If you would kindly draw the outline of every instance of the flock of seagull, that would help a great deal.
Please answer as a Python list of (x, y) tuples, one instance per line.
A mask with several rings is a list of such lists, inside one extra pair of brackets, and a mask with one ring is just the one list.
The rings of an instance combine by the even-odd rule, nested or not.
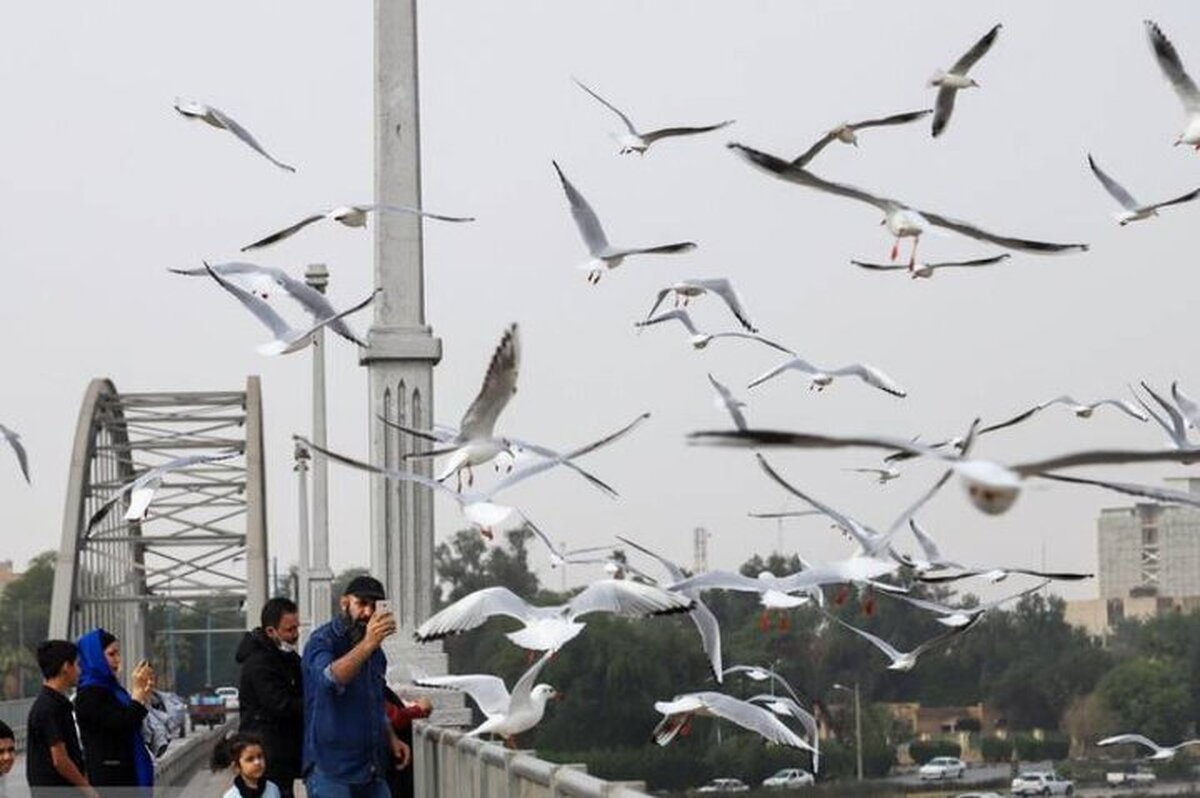
[[(532, 664), (509, 691), (500, 678), (487, 674), (436, 676), (413, 672), (414, 685), (466, 692), (487, 719), (470, 734), (496, 734), (510, 742), (539, 723), (555, 690), (536, 681), (558, 650), (585, 631), (587, 616), (602, 612), (633, 619), (687, 613), (718, 685), (731, 675), (781, 687), (744, 699), (710, 689), (684, 693), (654, 705), (663, 716), (652, 737), (665, 746), (700, 715), (725, 719), (778, 744), (810, 752), (815, 771), (819, 765), (818, 724), (793, 687), (769, 668), (723, 664), (719, 621), (702, 599), (709, 590), (739, 591), (759, 596), (764, 616), (806, 604), (825, 609), (827, 586), (841, 604), (855, 585), (868, 615), (877, 592), (930, 614), (947, 629), (907, 651), (828, 613), (827, 629), (844, 628), (881, 652), (890, 670), (910, 671), (924, 655), (972, 629), (988, 612), (1057, 580), (1088, 579), (1090, 574), (963, 564), (946, 556), (915, 516), (956, 475), (976, 508), (993, 515), (1009, 510), (1030, 478), (1075, 483), (1157, 500), (1200, 506), (1200, 495), (1148, 486), (1060, 474), (1077, 466), (1200, 461), (1200, 450), (1188, 433), (1200, 428), (1200, 407), (1174, 382), (1168, 396), (1145, 383), (1128, 398), (1080, 400), (1065, 394), (1036, 403), (1010, 418), (986, 426), (977, 418), (960, 437), (933, 443), (886, 434), (853, 436), (752, 427), (735, 392), (709, 374), (717, 406), (727, 411), (733, 428), (692, 433), (692, 444), (752, 449), (765, 476), (810, 509), (757, 516), (823, 515), (854, 544), (854, 552), (839, 561), (807, 562), (796, 574), (751, 576), (720, 570), (694, 574), (632, 539), (574, 550), (559, 548), (521, 508), (501, 498), (506, 489), (562, 466), (611, 499), (617, 491), (576, 461), (631, 435), (650, 414), (642, 414), (602, 438), (571, 447), (554, 447), (496, 432), (500, 416), (516, 392), (521, 358), (519, 327), (506, 328), (486, 370), (482, 386), (456, 427), (417, 428), (379, 419), (415, 442), (405, 464), (442, 459), (434, 475), (371, 464), (295, 438), (339, 464), (391, 480), (417, 483), (453, 499), (467, 522), (490, 540), (496, 531), (527, 528), (542, 542), (552, 568), (574, 563), (604, 563), (607, 575), (558, 606), (535, 606), (502, 586), (482, 589), (457, 600), (422, 623), (414, 635), (424, 642), (470, 631), (501, 615), (521, 624), (506, 639), (529, 652)], [(1009, 260), (1010, 252), (983, 254), (971, 260), (917, 262), (917, 246), (924, 232), (937, 227), (1003, 250), (1040, 255), (1084, 252), (1087, 244), (1040, 241), (990, 232), (979, 226), (816, 175), (809, 167), (835, 141), (856, 146), (863, 131), (913, 124), (930, 116), (932, 137), (945, 134), (960, 92), (980, 85), (969, 73), (994, 46), (1003, 28), (996, 24), (952, 65), (928, 80), (937, 90), (935, 107), (839, 124), (794, 159), (781, 158), (735, 142), (727, 145), (734, 154), (778, 180), (875, 207), (894, 240), (888, 263), (852, 260), (857, 267), (930, 277), (939, 269), (992, 267)], [(844, 376), (901, 399), (907, 392), (880, 368), (863, 362), (819, 365), (759, 332), (742, 297), (728, 278), (710, 277), (677, 281), (657, 291), (646, 317), (635, 324), (641, 332), (677, 322), (697, 350), (722, 339), (751, 341), (785, 356), (776, 366), (747, 383), (748, 390), (793, 371), (818, 392)], [(770, 449), (871, 448), (887, 454), (881, 467), (856, 469), (886, 483), (900, 477), (899, 463), (918, 458), (942, 463), (942, 475), (882, 531), (808, 495), (781, 474), (761, 452)], [(322, 328), (363, 347), (347, 318), (375, 300), (376, 292), (343, 309), (282, 269), (238, 261), (170, 271), (213, 281), (264, 326), (271, 338), (257, 348), (264, 355), (287, 355), (307, 347)], [(972, 454), (981, 437), (1010, 428), (1059, 405), (1085, 420), (1101, 409), (1161, 427), (1169, 446), (1145, 452), (1105, 448), (1007, 464)], [(580, 267), (593, 284), (632, 257), (684, 254), (697, 246), (690, 241), (637, 245), (611, 244), (595, 211), (556, 161), (553, 166), (588, 255)], [(991, 602), (959, 607), (914, 596), (893, 578), (903, 567), (919, 582), (942, 583), (977, 577), (997, 582), (1015, 575), (1037, 578), (1035, 585)], [(144, 520), (163, 481), (176, 471), (235, 456), (236, 451), (172, 459), (118, 488), (88, 522), (91, 529), (124, 500), (126, 520)], [(359, 203), (318, 211), (240, 248), (260, 252), (324, 220), (362, 229), (372, 214), (403, 213), (448, 223), (468, 223), (472, 217), (437, 214), (413, 207)], [(1175, 143), (1200, 149), (1200, 94), (1171, 43), (1155, 23), (1144, 23), (1154, 56), (1184, 106), (1188, 122)], [(733, 121), (645, 130), (589, 86), (577, 80), (576, 85), (620, 120), (619, 153), (642, 155), (672, 139), (713, 134)], [(295, 167), (277, 159), (242, 125), (214, 106), (178, 99), (173, 107), (184, 117), (227, 132), (282, 171), (295, 172)], [(1200, 188), (1163, 202), (1142, 204), (1088, 156), (1088, 164), (1102, 186), (1119, 203), (1118, 224), (1148, 219), (1164, 208), (1197, 199)], [(733, 329), (704, 332), (693, 323), (687, 307), (707, 296), (724, 303), (737, 325)], [(1117, 735), (1099, 745), (1142, 744), (1164, 760), (1195, 740), (1165, 749), (1139, 735)], [(16, 433), (0, 425), (0, 433), (16, 453), (24, 479), (29, 480), (28, 457)], [(299, 326), (287, 322), (272, 303), (280, 299), (294, 303), (309, 319)], [(476, 469), (489, 464), (506, 473), (488, 488), (474, 488)], [(625, 554), (655, 562), (662, 575), (651, 576)], [(899, 534), (909, 529), (918, 552), (900, 551)], [(913, 241), (907, 262), (898, 262), (901, 240)]]

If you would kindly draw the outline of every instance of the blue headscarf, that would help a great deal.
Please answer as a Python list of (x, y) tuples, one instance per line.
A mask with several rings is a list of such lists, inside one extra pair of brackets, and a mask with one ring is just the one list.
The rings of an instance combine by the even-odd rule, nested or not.
[[(122, 706), (128, 706), (132, 701), (130, 694), (122, 687), (110, 667), (104, 652), (103, 638), (110, 635), (101, 628), (97, 628), (83, 635), (78, 642), (79, 661), (81, 672), (78, 687), (101, 687), (110, 691)], [(140, 725), (131, 732), (130, 739), (137, 782), (137, 786), (152, 786), (154, 771), (153, 761), (144, 741)]]

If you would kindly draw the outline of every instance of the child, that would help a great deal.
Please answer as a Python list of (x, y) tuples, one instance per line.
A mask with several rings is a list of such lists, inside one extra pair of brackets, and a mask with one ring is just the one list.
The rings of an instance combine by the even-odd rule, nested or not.
[(217, 743), (212, 755), (211, 766), (213, 772), (231, 767), (236, 774), (232, 787), (224, 794), (223, 798), (280, 798), (280, 791), (275, 784), (265, 779), (266, 761), (262, 741), (253, 735), (234, 732)]

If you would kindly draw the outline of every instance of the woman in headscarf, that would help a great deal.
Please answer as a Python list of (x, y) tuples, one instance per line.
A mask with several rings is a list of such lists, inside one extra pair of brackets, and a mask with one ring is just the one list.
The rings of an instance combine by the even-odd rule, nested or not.
[[(153, 784), (153, 760), (144, 742), (142, 727), (154, 682), (154, 673), (149, 664), (143, 661), (132, 672), (132, 690), (126, 692), (117, 679), (121, 664), (120, 643), (115, 637), (104, 629), (98, 628), (82, 636), (78, 642), (80, 677), (75, 699), (75, 713), (84, 749), (88, 781), (103, 795), (148, 795)], [(143, 790), (125, 789), (114, 792), (113, 787), (147, 788)]]

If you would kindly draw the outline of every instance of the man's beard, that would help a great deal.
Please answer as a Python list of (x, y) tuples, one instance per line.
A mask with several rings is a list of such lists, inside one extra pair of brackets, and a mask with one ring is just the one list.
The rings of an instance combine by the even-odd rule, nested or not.
[(349, 629), (350, 638), (353, 645), (356, 645), (365, 638), (367, 622), (355, 619), (348, 610), (344, 610), (343, 612), (346, 623)]

